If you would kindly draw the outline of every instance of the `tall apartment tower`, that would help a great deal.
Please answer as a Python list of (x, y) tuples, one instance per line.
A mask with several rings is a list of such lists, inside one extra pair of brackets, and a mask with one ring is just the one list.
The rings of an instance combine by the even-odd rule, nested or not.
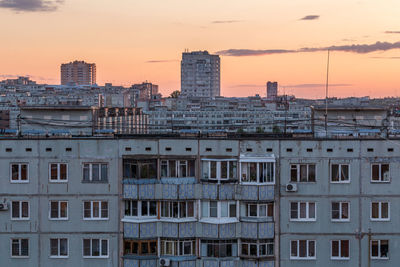
[(181, 70), (181, 92), (182, 96), (188, 96), (211, 97), (220, 96), (220, 57), (217, 55), (212, 55), (205, 51), (194, 51), (192, 52), (186, 52), (182, 53)]
[(266, 85), (267, 85), (267, 98), (269, 99), (273, 99), (277, 97), (278, 88), (278, 84), (279, 83), (275, 82), (268, 81)]
[(96, 65), (93, 63), (87, 63), (83, 61), (74, 61), (69, 63), (61, 64), (61, 85), (89, 85), (96, 84)]

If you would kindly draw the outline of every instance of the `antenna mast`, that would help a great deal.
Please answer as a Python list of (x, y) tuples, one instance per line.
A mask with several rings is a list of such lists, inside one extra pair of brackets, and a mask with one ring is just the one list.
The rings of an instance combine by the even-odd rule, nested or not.
[(328, 91), (329, 73), (329, 62), (330, 50), (328, 49), (327, 67), (326, 80), (326, 88), (325, 109), (325, 115), (324, 113), (325, 119), (325, 137), (329, 136), (328, 135), (328, 123), (327, 119), (328, 113)]

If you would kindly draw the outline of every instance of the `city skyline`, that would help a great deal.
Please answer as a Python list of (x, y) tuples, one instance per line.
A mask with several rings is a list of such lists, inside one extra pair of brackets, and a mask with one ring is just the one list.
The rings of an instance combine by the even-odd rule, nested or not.
[(0, 76), (4, 78), (28, 74), (36, 81), (59, 85), (59, 64), (75, 60), (83, 60), (96, 63), (98, 71), (98, 84), (109, 83), (127, 85), (147, 80), (159, 84), (161, 93), (165, 96), (180, 88), (180, 55), (186, 48), (192, 51), (205, 50), (221, 56), (221, 96), (265, 95), (265, 83), (270, 80), (279, 81), (280, 93), (293, 94), (299, 97), (324, 97), (325, 91), (327, 48), (331, 48), (330, 83), (329, 96), (370, 96), (374, 97), (399, 96), (398, 59), (400, 59), (398, 37), (400, 32), (396, 11), (400, 5), (396, 0), (379, 3), (372, 1), (342, 1), (323, 4), (313, 0), (294, 2), (267, 3), (263, 1), (253, 1), (246, 5), (244, 1), (203, 1), (199, 3), (182, 3), (176, 0), (161, 3), (153, 1), (144, 2), (98, 3), (94, 6), (87, 2), (79, 2), (75, 0), (59, 1), (33, 1), (28, 5), (23, 1), (2, 0), (0, 4), (0, 17), (13, 27), (4, 27), (0, 47), (1, 59)]

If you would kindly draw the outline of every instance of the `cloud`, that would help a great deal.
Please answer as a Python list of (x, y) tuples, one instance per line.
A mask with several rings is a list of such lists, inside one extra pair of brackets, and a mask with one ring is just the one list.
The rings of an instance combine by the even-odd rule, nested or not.
[(19, 12), (49, 12), (56, 11), (61, 4), (64, 3), (64, 0), (0, 0), (0, 8), (10, 9)]
[(40, 76), (31, 75), (27, 74), (0, 74), (0, 78), (5, 79), (15, 79), (21, 77), (26, 77), (30, 79), (35, 81), (36, 80), (55, 81), (59, 80), (57, 79)]
[(254, 49), (228, 49), (215, 52), (220, 55), (227, 56), (233, 56), (237, 57), (244, 56), (258, 56), (275, 54), (296, 53), (313, 52), (328, 51), (326, 50), (334, 51), (349, 52), (353, 53), (364, 54), (379, 51), (386, 51), (400, 48), (400, 42), (396, 42), (392, 43), (388, 42), (379, 42), (379, 41), (373, 44), (356, 44), (336, 46), (322, 47), (306, 47), (294, 50), (280, 49), (252, 50)]
[(149, 60), (145, 62), (148, 63), (166, 63), (171, 62), (175, 62), (178, 60)]
[(263, 84), (261, 85), (259, 84), (240, 84), (236, 85), (228, 86), (231, 88), (243, 88), (254, 87), (252, 88), (257, 87), (264, 87), (267, 85)]
[[(301, 88), (310, 88), (321, 87), (325, 87), (326, 85), (327, 84), (317, 83), (312, 83), (308, 84), (301, 84), (287, 85), (283, 85), (283, 87)], [(329, 84), (329, 87), (343, 87), (352, 86), (352, 84)]]
[(376, 56), (378, 57), (371, 57), (369, 58), (378, 59), (400, 59), (400, 57), (399, 56), (395, 57), (397, 56), (389, 57), (380, 57)]
[(308, 15), (306, 16), (305, 16), (302, 18), (298, 20), (315, 20), (319, 19), (320, 16), (318, 15)]
[(237, 23), (242, 21), (240, 20), (217, 20), (215, 21), (210, 22), (213, 24), (224, 24)]
[(400, 31), (386, 31), (383, 33), (390, 34), (400, 34)]

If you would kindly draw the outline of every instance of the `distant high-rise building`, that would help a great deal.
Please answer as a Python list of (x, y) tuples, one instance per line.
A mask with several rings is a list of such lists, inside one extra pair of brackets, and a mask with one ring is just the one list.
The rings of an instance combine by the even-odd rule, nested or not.
[(181, 96), (190, 96), (211, 97), (220, 96), (220, 57), (217, 55), (211, 55), (206, 51), (196, 51), (192, 52), (186, 52), (182, 53), (181, 70)]
[(269, 99), (273, 99), (277, 97), (278, 89), (278, 84), (279, 83), (275, 82), (268, 81), (266, 85), (267, 85), (267, 98)]
[(76, 61), (64, 64), (61, 64), (61, 85), (89, 85), (96, 84), (96, 65), (93, 63), (87, 63), (83, 61)]

